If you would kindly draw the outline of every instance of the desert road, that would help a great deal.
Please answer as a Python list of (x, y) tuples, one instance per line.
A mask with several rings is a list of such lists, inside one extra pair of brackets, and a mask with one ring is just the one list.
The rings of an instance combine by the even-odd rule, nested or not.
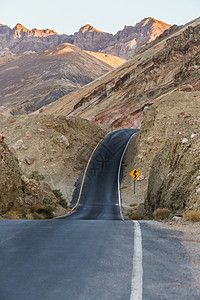
[(200, 295), (192, 284), (193, 277), (188, 256), (179, 239), (180, 233), (160, 228), (158, 223), (151, 221), (136, 221), (124, 220), (120, 194), (119, 183), (121, 176), (121, 165), (127, 144), (135, 130), (124, 129), (112, 133), (97, 145), (92, 154), (84, 172), (81, 176), (71, 205), (73, 212), (69, 215), (58, 219), (48, 220), (0, 220), (0, 300), (84, 300), (108, 300), (175, 299), (200, 299)]

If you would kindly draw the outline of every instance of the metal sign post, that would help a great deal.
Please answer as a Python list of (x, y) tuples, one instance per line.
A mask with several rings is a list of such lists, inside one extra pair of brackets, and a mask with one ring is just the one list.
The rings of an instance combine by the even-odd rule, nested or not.
[(135, 183), (137, 178), (141, 175), (137, 169), (134, 169), (130, 174), (134, 180), (134, 195), (135, 193)]

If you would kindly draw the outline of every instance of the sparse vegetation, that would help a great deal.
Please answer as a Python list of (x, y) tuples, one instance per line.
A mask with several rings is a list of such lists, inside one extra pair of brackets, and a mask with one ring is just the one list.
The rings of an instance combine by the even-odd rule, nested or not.
[(35, 204), (37, 205), (33, 205), (30, 209), (32, 215), (34, 219), (50, 219), (54, 217), (53, 213), (55, 209), (54, 207), (50, 205), (46, 206), (41, 205), (39, 204)]
[(164, 220), (168, 218), (169, 218), (169, 217), (171, 213), (172, 212), (168, 209), (164, 208), (159, 208), (155, 210), (153, 214), (154, 219), (159, 220)]
[(128, 216), (130, 220), (148, 220), (148, 217), (143, 215), (132, 213), (131, 212)]
[(21, 219), (22, 217), (20, 213), (18, 212), (20, 211), (13, 211), (15, 210), (6, 212), (6, 215), (5, 215), (7, 219), (11, 219), (12, 220), (17, 219)]
[(44, 175), (40, 174), (39, 173), (38, 171), (34, 171), (26, 177), (28, 177), (28, 179), (33, 179), (37, 181), (38, 182), (44, 180), (45, 176), (44, 178)]
[(126, 185), (123, 185), (119, 188), (121, 189), (125, 189), (129, 186)]
[(51, 205), (55, 207), (56, 207), (56, 204), (49, 198), (44, 198), (43, 200), (43, 204), (46, 204)]
[(59, 203), (62, 207), (66, 209), (68, 208), (68, 204), (66, 200), (64, 198), (61, 191), (59, 190), (61, 189), (56, 189), (54, 190), (53, 191), (54, 195), (56, 196), (59, 201)]
[(7, 219), (25, 219), (26, 217), (26, 213), (24, 208), (18, 207), (14, 207), (5, 213), (7, 214), (5, 215)]
[(200, 222), (200, 211), (188, 210), (187, 210), (183, 213), (183, 217), (186, 221), (187, 220), (194, 222)]
[(142, 211), (139, 211), (140, 205), (142, 204), (134, 204), (130, 205), (130, 206), (134, 207), (130, 209), (126, 209), (125, 211), (125, 215), (128, 216), (129, 219), (132, 220), (146, 220), (149, 218), (140, 212)]

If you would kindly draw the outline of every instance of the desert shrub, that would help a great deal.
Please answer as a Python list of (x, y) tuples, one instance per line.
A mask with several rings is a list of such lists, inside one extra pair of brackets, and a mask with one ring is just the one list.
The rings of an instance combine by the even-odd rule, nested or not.
[[(137, 214), (137, 209), (133, 208), (134, 209), (129, 209), (125, 210), (125, 215), (128, 216), (129, 219), (132, 220), (147, 220), (148, 218), (148, 217), (142, 214), (138, 213)], [(138, 203), (136, 207), (140, 206), (138, 205)]]
[(36, 219), (50, 219), (54, 217), (53, 213), (55, 209), (54, 207), (49, 205), (47, 206), (42, 205), (38, 204), (32, 206), (31, 205), (30, 210), (35, 220)]
[(133, 214), (135, 213), (129, 215), (129, 217), (130, 220), (147, 220), (148, 219), (147, 216), (142, 215), (138, 214)]
[(42, 207), (36, 210), (38, 211), (35, 211), (39, 214), (44, 215), (46, 219), (50, 219), (53, 218), (54, 215), (53, 214), (54, 208), (53, 210), (52, 206), (45, 206), (47, 207)]
[(65, 200), (61, 191), (59, 190), (61, 189), (56, 189), (54, 190), (53, 191), (53, 192), (56, 197), (59, 201), (59, 203), (62, 207), (66, 209), (68, 208), (68, 204), (66, 200)]
[(189, 220), (193, 222), (200, 222), (200, 211), (187, 210), (183, 213), (183, 217), (185, 220)]
[(36, 171), (32, 171), (32, 173), (27, 176), (29, 180), (30, 179), (33, 179), (37, 181), (38, 182), (42, 180), (44, 180), (44, 175), (38, 173), (40, 172)]
[(51, 205), (55, 207), (56, 207), (56, 204), (49, 198), (44, 198), (43, 200), (43, 204), (46, 204)]
[(45, 215), (37, 213), (38, 212), (34, 212), (31, 214), (33, 217), (33, 219), (37, 219), (35, 220), (40, 219), (46, 219), (45, 216)]
[(159, 208), (155, 210), (153, 214), (154, 219), (158, 220), (162, 220), (166, 219), (170, 216), (171, 212), (169, 209), (163, 208)]

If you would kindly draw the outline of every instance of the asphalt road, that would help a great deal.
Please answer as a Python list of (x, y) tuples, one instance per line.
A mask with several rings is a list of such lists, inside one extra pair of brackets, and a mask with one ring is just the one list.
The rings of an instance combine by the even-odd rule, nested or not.
[[(86, 173), (81, 176), (85, 178), (82, 188), (80, 180), (74, 197), (73, 204), (74, 206), (79, 198), (79, 205), (74, 213), (69, 216), (53, 220), (18, 221), (0, 220), (0, 300), (37, 300), (53, 299), (57, 300), (64, 299), (82, 300), (149, 299), (186, 299), (191, 300), (200, 298), (198, 293), (191, 283), (193, 279), (188, 257), (178, 237), (180, 233), (158, 228), (158, 224), (151, 221), (136, 223), (122, 219), (118, 194), (118, 183), (119, 165), (124, 149), (133, 131), (129, 130), (122, 130), (114, 133), (106, 137), (98, 146), (92, 157)], [(142, 248), (140, 250), (140, 240)], [(139, 233), (139, 227), (142, 239)]]

